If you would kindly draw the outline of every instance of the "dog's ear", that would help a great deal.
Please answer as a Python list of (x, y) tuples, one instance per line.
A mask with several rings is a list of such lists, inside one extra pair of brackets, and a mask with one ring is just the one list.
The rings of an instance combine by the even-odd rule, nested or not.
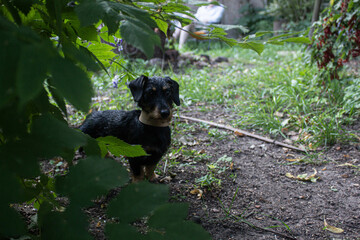
[(171, 77), (167, 77), (165, 78), (166, 82), (170, 85), (172, 91), (172, 95), (171, 96), (174, 103), (178, 106), (180, 106), (179, 91), (179, 84), (175, 81), (170, 78)]
[(141, 99), (143, 92), (144, 86), (148, 79), (146, 76), (142, 75), (140, 77), (132, 81), (128, 84), (128, 86), (130, 89), (133, 96), (135, 102), (137, 102)]

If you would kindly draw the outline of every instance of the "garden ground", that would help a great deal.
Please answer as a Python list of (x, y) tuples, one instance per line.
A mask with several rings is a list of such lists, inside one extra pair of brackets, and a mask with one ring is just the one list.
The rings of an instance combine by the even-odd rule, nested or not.
[[(244, 55), (243, 52), (219, 50), (220, 54), (225, 54), (231, 61), (218, 64), (201, 63), (201, 69), (194, 68), (166, 73), (180, 83), (182, 104), (176, 114), (193, 117), (239, 128), (257, 134), (302, 147), (306, 146), (307, 152), (299, 152), (222, 129), (211, 127), (205, 124), (188, 121), (175, 117), (173, 122), (172, 147), (157, 167), (158, 183), (170, 186), (170, 202), (187, 202), (190, 207), (188, 218), (202, 225), (211, 235), (214, 240), (253, 239), (360, 239), (360, 146), (359, 141), (360, 127), (356, 110), (337, 105), (340, 101), (328, 96), (332, 89), (325, 91), (317, 87), (313, 76), (316, 69), (306, 69), (300, 56), (301, 48), (287, 49), (282, 48), (263, 52), (261, 57), (254, 55)], [(113, 90), (111, 79), (95, 79), (98, 95), (93, 106), (94, 109), (134, 109), (126, 85)], [(121, 189), (115, 189), (106, 196), (95, 201), (94, 206), (84, 210), (90, 218), (90, 231), (95, 239), (105, 240), (104, 227), (109, 220), (105, 214), (108, 202)], [(68, 167), (57, 161), (44, 166), (46, 173), (60, 172)], [(158, 70), (135, 67), (140, 70), (134, 74), (163, 75)], [(35, 213), (31, 206), (20, 207), (22, 213), (30, 218)], [(71, 119), (77, 126), (83, 119), (84, 115), (71, 114)], [(127, 161), (120, 158), (115, 159), (127, 166)], [(334, 94), (337, 86), (333, 86)]]
[[(198, 70), (188, 70), (178, 73), (172, 73), (172, 77), (180, 82), (183, 103), (178, 114), (236, 127), (292, 144), (307, 145), (307, 149), (316, 142), (306, 141), (311, 138), (322, 142), (320, 147), (313, 147), (314, 151), (298, 152), (229, 131), (202, 124), (175, 118), (173, 126), (172, 147), (157, 168), (159, 184), (168, 184), (171, 190), (171, 201), (187, 202), (190, 206), (189, 219), (199, 223), (208, 231), (215, 240), (248, 239), (360, 239), (360, 148), (359, 139), (341, 140), (350, 133), (357, 138), (360, 134), (360, 126), (358, 121), (344, 121), (344, 126), (333, 125), (332, 110), (341, 111), (339, 106), (330, 107), (334, 103), (321, 96), (322, 90), (317, 91), (312, 82), (315, 69), (305, 67), (303, 56), (299, 57), (300, 48), (281, 49), (265, 52), (262, 57), (251, 55), (247, 58), (241, 52), (233, 51), (227, 55), (231, 61), (218, 64), (209, 64), (209, 58), (203, 62), (194, 62), (202, 67)], [(106, 217), (100, 214), (100, 218), (93, 218), (94, 234)], [(97, 239), (103, 239), (103, 234), (100, 227), (98, 232)], [(307, 118), (307, 125), (299, 122), (301, 117)], [(212, 59), (227, 52), (219, 49), (220, 54), (215, 55)], [(89, 211), (95, 215), (99, 212), (94, 208)], [(241, 64), (235, 59), (243, 58)], [(336, 136), (336, 140), (332, 141), (330, 136)], [(350, 115), (345, 113), (343, 119)]]
[[(159, 180), (158, 184), (169, 184), (171, 191), (171, 201), (186, 202), (190, 205), (189, 219), (199, 223), (210, 233), (214, 240), (267, 239), (360, 239), (360, 177), (359, 166), (360, 156), (359, 145), (336, 145), (321, 153), (311, 152), (307, 154), (297, 152), (251, 138), (192, 122), (177, 123), (175, 128), (186, 128), (186, 134), (173, 132), (173, 147), (158, 168)], [(215, 111), (201, 113), (200, 109), (190, 108), (180, 111), (184, 115), (222, 123), (234, 117), (231, 112), (223, 112), (219, 106), (207, 106)], [(93, 208), (87, 209), (92, 217), (92, 230), (97, 239), (104, 239), (102, 226), (106, 221), (105, 210), (101, 208), (106, 206), (107, 199), (102, 199)], [(312, 176), (316, 170), (313, 182), (292, 179), (286, 176), (287, 172), (297, 176), (305, 174)], [(339, 228), (325, 230), (324, 220), (328, 225)], [(340, 229), (345, 231), (337, 234), (332, 232)], [(359, 125), (355, 126), (359, 132)]]

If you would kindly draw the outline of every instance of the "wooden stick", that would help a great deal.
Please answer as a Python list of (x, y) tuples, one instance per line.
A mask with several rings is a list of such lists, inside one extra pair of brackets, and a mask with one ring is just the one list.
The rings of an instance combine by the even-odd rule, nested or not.
[(178, 115), (179, 118), (196, 122), (204, 123), (206, 124), (220, 128), (226, 129), (232, 131), (236, 134), (241, 134), (270, 143), (291, 149), (303, 152), (306, 152), (306, 150), (290, 145), (274, 140), (267, 138), (238, 129), (233, 127), (204, 120), (196, 118), (183, 116), (182, 115)]

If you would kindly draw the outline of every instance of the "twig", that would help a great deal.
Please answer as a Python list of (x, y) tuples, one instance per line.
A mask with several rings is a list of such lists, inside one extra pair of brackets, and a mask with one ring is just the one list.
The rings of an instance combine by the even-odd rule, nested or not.
[(245, 221), (247, 220), (237, 219), (246, 224), (249, 225), (249, 226), (262, 231), (269, 232), (282, 237), (286, 239), (295, 240), (297, 239), (291, 236), (286, 235), (282, 233), (274, 231), (270, 229), (265, 228), (255, 225), (252, 223)]
[(278, 232), (275, 231), (270, 229), (261, 227), (256, 225), (253, 223), (246, 220), (244, 220), (253, 214), (255, 213), (253, 212), (252, 212), (245, 217), (240, 217), (232, 214), (222, 206), (223, 210), (229, 215), (229, 217), (233, 218), (233, 219), (246, 224), (251, 227), (255, 229), (257, 229), (265, 232), (269, 232), (282, 237), (286, 239), (295, 240), (296, 240), (296, 238), (291, 236), (289, 236), (285, 234)]
[(183, 116), (182, 115), (178, 115), (179, 118), (196, 122), (204, 123), (206, 124), (220, 128), (226, 129), (234, 132), (235, 133), (241, 134), (257, 139), (270, 143), (291, 149), (303, 152), (306, 152), (306, 150), (290, 145), (274, 140), (267, 138), (241, 130), (233, 127), (204, 120), (196, 118)]

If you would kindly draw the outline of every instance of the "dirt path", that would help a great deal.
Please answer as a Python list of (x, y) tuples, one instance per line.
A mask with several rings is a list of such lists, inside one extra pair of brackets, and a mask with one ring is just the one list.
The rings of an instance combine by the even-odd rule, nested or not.
[[(168, 162), (164, 161), (159, 168), (165, 170), (161, 176), (162, 181), (170, 185), (173, 201), (185, 201), (190, 203), (190, 211), (189, 218), (202, 224), (211, 234), (214, 240), (251, 239), (360, 239), (360, 145), (342, 146), (335, 146), (323, 153), (312, 158), (308, 156), (307, 163), (295, 163), (293, 159), (302, 159), (306, 155), (292, 151), (248, 137), (239, 137), (229, 132), (207, 127), (196, 123), (189, 122), (178, 127), (188, 127), (188, 130), (175, 132), (173, 136), (174, 146), (168, 157)], [(221, 118), (216, 118), (213, 113), (203, 113), (185, 110), (184, 115), (196, 117), (214, 121), (227, 118), (226, 113), (220, 114)], [(303, 174), (310, 176), (316, 169), (316, 182), (293, 180), (284, 175), (289, 172), (295, 176)], [(329, 225), (342, 229), (343, 233), (336, 234), (324, 229), (324, 218)], [(214, 185), (209, 188), (200, 184), (205, 182), (205, 177), (213, 181)], [(216, 185), (220, 179), (220, 186)], [(250, 227), (251, 223), (257, 227)], [(263, 228), (268, 228), (271, 232)]]

